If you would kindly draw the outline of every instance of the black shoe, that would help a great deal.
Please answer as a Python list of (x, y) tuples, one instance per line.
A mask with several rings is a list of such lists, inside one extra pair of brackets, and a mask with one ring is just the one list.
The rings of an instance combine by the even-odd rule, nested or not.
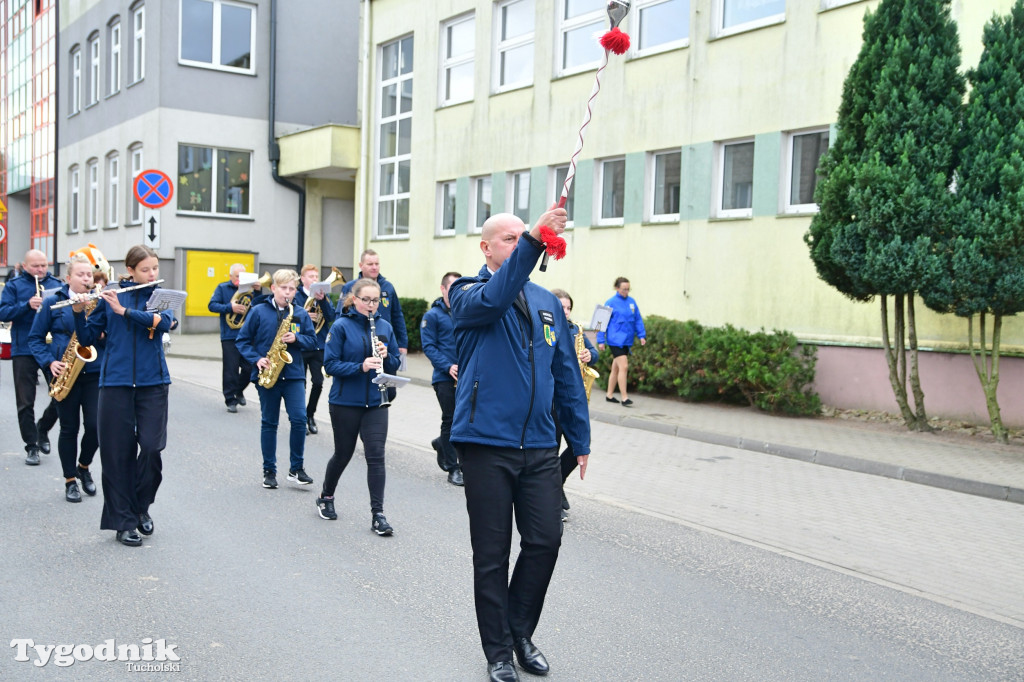
[(297, 470), (291, 471), (290, 470), (287, 476), (287, 480), (300, 485), (309, 485), (313, 483), (313, 479), (301, 468)]
[(617, 403), (620, 401), (619, 400), (613, 397), (607, 397), (606, 395), (606, 401), (612, 403)]
[(561, 516), (561, 521), (564, 523), (568, 521), (569, 517), (568, 513), (565, 509), (561, 509), (563, 510), (560, 510)]
[(431, 446), (435, 451), (437, 464), (442, 471), (448, 471), (444, 464), (444, 458), (441, 446), (440, 438), (436, 438), (431, 441)]
[(522, 637), (514, 640), (513, 644), (513, 648), (520, 667), (534, 675), (546, 675), (550, 669), (545, 657), (529, 638)]
[(448, 482), (453, 485), (461, 487), (464, 486), (464, 479), (463, 474), (460, 467), (456, 466), (456, 467), (450, 470), (448, 476)]
[(490, 682), (519, 682), (519, 677), (512, 661), (502, 661), (494, 663), (489, 663), (488, 668), (489, 678)]
[(43, 454), (50, 454), (51, 450), (50, 442), (47, 431), (42, 429), (39, 422), (37, 422), (37, 441), (39, 449)]
[(240, 393), (237, 397), (237, 404), (241, 406), (246, 406), (247, 403), (245, 397), (242, 395)]
[(393, 527), (388, 522), (385, 516), (381, 511), (373, 515), (371, 528), (374, 532), (380, 536), (390, 536), (393, 532)]
[(313, 417), (309, 417), (307, 420), (307, 430), (309, 434), (314, 435), (318, 433), (318, 427)]
[(90, 496), (95, 496), (97, 493), (97, 488), (88, 469), (85, 469), (78, 465), (76, 473), (76, 477), (81, 481), (81, 486), (85, 493)]
[(139, 514), (139, 522), (137, 528), (139, 532), (146, 536), (152, 535), (154, 531), (154, 524), (151, 517), (148, 513), (144, 512)]
[(264, 473), (263, 487), (270, 489), (276, 489), (278, 485), (275, 472), (265, 469), (263, 473)]
[(623, 407), (630, 407), (633, 405), (633, 401), (630, 399), (626, 399), (621, 402)]
[(319, 497), (316, 501), (320, 518), (327, 520), (337, 520), (337, 514), (334, 507), (334, 502), (333, 498), (327, 498)]
[(562, 494), (562, 500), (561, 505), (563, 510), (567, 511), (571, 508), (563, 489)]
[(116, 531), (116, 539), (121, 543), (128, 546), (135, 547), (142, 545), (142, 538), (134, 528), (129, 530), (121, 531)]
[(237, 406), (234, 404), (230, 404), (228, 405), (227, 406), (227, 411), (230, 413), (237, 413)]
[(79, 503), (82, 499), (79, 487), (76, 481), (66, 482), (66, 492), (65, 496), (67, 501), (71, 503)]
[(40, 464), (39, 452), (37, 447), (29, 447), (26, 451), (27, 453), (25, 461), (25, 465), (36, 466)]

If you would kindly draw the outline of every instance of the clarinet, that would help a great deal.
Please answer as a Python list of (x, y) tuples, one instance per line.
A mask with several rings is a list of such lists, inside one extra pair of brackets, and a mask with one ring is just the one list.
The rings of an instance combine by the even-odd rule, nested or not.
[[(371, 349), (373, 357), (381, 360), (381, 369), (376, 369), (376, 376), (379, 377), (383, 372), (383, 359), (377, 347), (377, 337), (375, 331), (375, 323), (372, 311), (368, 316), (370, 332)], [(390, 402), (388, 396), (387, 387), (382, 384), (378, 384), (378, 388), (380, 392), (380, 408), (386, 408), (390, 406)]]

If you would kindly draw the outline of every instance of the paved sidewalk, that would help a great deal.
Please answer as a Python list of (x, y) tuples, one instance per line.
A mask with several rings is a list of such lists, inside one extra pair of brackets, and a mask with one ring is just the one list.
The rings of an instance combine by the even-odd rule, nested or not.
[[(726, 446), (991, 498), (1024, 504), (1024, 446), (984, 443), (977, 439), (941, 433), (925, 434), (906, 432), (889, 425), (857, 423), (831, 418), (794, 418), (769, 415), (750, 408), (708, 404), (694, 404), (636, 394), (633, 408), (605, 402), (601, 389), (595, 387), (590, 406), (592, 420), (604, 422), (690, 440)], [(221, 350), (218, 334), (173, 335), (169, 355), (187, 358), (220, 360)], [(417, 384), (430, 386), (430, 363), (420, 352), (409, 356), (407, 375)]]

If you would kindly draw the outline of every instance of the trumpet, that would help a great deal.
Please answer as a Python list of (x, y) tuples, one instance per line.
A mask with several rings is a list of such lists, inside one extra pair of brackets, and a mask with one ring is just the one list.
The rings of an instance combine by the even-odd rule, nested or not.
[[(80, 295), (77, 299), (71, 299), (53, 304), (51, 310), (65, 307), (80, 303), (94, 301), (100, 299), (104, 290), (93, 292), (84, 295)], [(130, 291), (154, 286), (164, 282), (163, 278), (152, 282), (122, 288), (115, 290), (117, 294), (125, 293)]]

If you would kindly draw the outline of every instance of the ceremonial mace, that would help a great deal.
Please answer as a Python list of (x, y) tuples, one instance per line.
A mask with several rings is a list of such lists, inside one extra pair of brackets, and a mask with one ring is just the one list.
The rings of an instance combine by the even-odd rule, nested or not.
[[(578, 133), (576, 147), (570, 159), (570, 164), (557, 206), (561, 209), (565, 206), (576, 171), (576, 160), (582, 150), (584, 142), (584, 133), (592, 118), (592, 106), (600, 90), (600, 76), (608, 64), (610, 51), (620, 55), (625, 53), (630, 45), (629, 36), (617, 27), (628, 14), (631, 4), (630, 0), (608, 0), (607, 9), (611, 29), (601, 36), (599, 41), (604, 50), (603, 60), (595, 75), (594, 86), (587, 102), (585, 115)], [(558, 260), (565, 256), (566, 241), (547, 226), (542, 226), (540, 230), (541, 238), (546, 248), (540, 267), (540, 271), (546, 271), (549, 255)]]

